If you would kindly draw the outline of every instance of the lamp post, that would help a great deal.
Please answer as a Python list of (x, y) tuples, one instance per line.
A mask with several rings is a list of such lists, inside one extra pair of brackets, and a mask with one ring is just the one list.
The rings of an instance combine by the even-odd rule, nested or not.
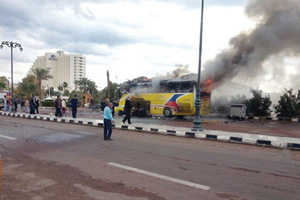
[(21, 44), (19, 44), (15, 42), (9, 41), (11, 42), (7, 41), (3, 41), (1, 45), (0, 46), (1, 50), (2, 49), (4, 45), (5, 45), (11, 48), (11, 104), (12, 104), (11, 108), (11, 112), (14, 112), (15, 111), (15, 107), (13, 93), (13, 48), (19, 47), (21, 52), (22, 52), (23, 48), (22, 48)]
[(195, 118), (193, 121), (194, 124), (192, 129), (190, 130), (195, 131), (203, 131), (202, 125), (201, 127), (202, 122), (200, 118), (201, 99), (200, 81), (201, 75), (201, 66), (202, 48), (202, 44), (203, 26), (203, 14), (204, 0), (202, 0), (201, 9), (201, 16), (200, 31), (200, 35), (199, 50), (199, 54), (198, 73), (197, 83), (196, 94), (195, 107), (196, 111)]

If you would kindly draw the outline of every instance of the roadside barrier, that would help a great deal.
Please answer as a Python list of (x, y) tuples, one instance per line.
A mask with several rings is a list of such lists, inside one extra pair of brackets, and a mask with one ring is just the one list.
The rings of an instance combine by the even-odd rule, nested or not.
[[(143, 127), (140, 125), (137, 126), (133, 125), (113, 124), (113, 128), (125, 130), (129, 130), (141, 132), (145, 132), (164, 135), (191, 138), (210, 140), (243, 144), (248, 144), (268, 147), (283, 148), (295, 150), (300, 150), (300, 138), (280, 137), (265, 135), (259, 135), (243, 133), (231, 132), (217, 131), (207, 130), (199, 132), (190, 131), (174, 130), (164, 128), (150, 127)], [(54, 122), (68, 123), (91, 126), (103, 127), (103, 120), (84, 119), (62, 118), (52, 117), (50, 116), (34, 115), (19, 113), (15, 113), (1, 112), (0, 110), (0, 115), (8, 116), (13, 117), (17, 117), (31, 119), (42, 120)]]

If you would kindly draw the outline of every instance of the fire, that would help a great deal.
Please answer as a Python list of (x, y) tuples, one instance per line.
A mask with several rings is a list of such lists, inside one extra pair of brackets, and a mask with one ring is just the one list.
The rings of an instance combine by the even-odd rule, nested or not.
[(205, 89), (206, 87), (206, 92), (209, 93), (210, 93), (212, 85), (212, 80), (210, 79), (209, 78), (206, 82)]

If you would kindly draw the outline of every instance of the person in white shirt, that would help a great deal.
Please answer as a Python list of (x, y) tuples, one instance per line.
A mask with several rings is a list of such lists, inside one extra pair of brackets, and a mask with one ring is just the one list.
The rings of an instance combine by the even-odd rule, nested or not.
[(62, 114), (65, 115), (66, 113), (66, 101), (64, 98), (62, 101)]

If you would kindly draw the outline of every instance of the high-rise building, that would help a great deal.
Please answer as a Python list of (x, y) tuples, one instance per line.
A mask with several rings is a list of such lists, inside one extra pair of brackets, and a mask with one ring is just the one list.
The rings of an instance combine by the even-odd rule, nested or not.
[(58, 51), (57, 53), (45, 53), (45, 55), (37, 57), (37, 58), (33, 64), (27, 75), (33, 74), (32, 69), (41, 68), (49, 70), (50, 74), (54, 78), (43, 82), (43, 86), (45, 89), (53, 87), (57, 91), (60, 84), (61, 86), (65, 81), (68, 85), (67, 89), (70, 91), (75, 89), (74, 81), (85, 77), (86, 73), (86, 59), (84, 55), (78, 54), (66, 54), (62, 51)]

